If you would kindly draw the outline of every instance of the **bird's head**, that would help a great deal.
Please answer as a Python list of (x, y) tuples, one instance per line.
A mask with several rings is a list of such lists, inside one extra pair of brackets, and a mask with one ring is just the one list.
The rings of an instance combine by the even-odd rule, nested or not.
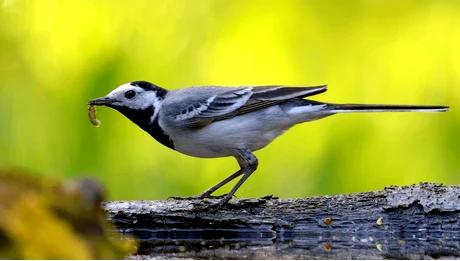
[(101, 105), (113, 108), (119, 110), (119, 109), (136, 110), (144, 110), (152, 106), (157, 106), (159, 102), (163, 99), (167, 92), (168, 91), (151, 83), (144, 81), (135, 81), (128, 83), (124, 84), (111, 91), (107, 96), (91, 100), (87, 103), (90, 105)]
[(136, 81), (124, 84), (111, 91), (107, 96), (90, 100), (87, 105), (106, 106), (115, 109), (139, 125), (144, 125), (149, 123), (157, 113), (162, 101), (167, 94), (167, 90), (145, 81)]

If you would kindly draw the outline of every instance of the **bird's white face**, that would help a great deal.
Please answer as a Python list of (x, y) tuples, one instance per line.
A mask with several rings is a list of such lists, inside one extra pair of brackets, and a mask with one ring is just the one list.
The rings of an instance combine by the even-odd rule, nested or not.
[(156, 107), (158, 107), (160, 100), (157, 96), (157, 92), (152, 90), (147, 90), (143, 88), (136, 86), (132, 85), (131, 83), (127, 83), (120, 86), (115, 89), (106, 96), (107, 98), (111, 100), (111, 105), (118, 107), (125, 107), (134, 110), (144, 110), (149, 107), (153, 105)]

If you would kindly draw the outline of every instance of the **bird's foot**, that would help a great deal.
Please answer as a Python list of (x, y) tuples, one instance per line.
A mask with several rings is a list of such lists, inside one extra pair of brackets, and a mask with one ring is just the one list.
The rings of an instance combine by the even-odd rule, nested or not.
[[(229, 202), (229, 201), (232, 197), (231, 198), (228, 194), (224, 194), (224, 195), (210, 197), (210, 201), (209, 199), (204, 199), (194, 203), (194, 210), (200, 212), (208, 212), (212, 213), (217, 211), (223, 208), (232, 207)], [(221, 199), (217, 201), (215, 199)]]
[(219, 210), (226, 209), (231, 209), (235, 210), (242, 209), (247, 209), (256, 208), (266, 204), (268, 201), (278, 199), (277, 197), (270, 195), (259, 198), (240, 199), (234, 202), (229, 201), (232, 198), (227, 195), (223, 195), (223, 198), (217, 202), (203, 201), (200, 202), (199, 206), (197, 206), (197, 210), (204, 211), (215, 212)]
[(207, 210), (211, 212), (215, 212), (229, 205), (229, 200), (232, 198), (227, 195), (224, 195), (218, 202), (209, 204), (206, 207)]
[(215, 196), (213, 195), (209, 195), (207, 196), (202, 198), (215, 199), (221, 199), (227, 196), (227, 194), (221, 194), (223, 195), (219, 195)]
[(200, 196), (202, 195), (197, 195), (199, 196), (191, 196), (187, 197), (173, 196), (172, 196), (167, 199), (178, 200), (195, 200), (204, 199)]
[(167, 199), (180, 200), (193, 200), (210, 199), (219, 199), (223, 198), (227, 196), (227, 194), (220, 195), (216, 196), (204, 193), (196, 196), (183, 197), (175, 196), (168, 197), (170, 198)]

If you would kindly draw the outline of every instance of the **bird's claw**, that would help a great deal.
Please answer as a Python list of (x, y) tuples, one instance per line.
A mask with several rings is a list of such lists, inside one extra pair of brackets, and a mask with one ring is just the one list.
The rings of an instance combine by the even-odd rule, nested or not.
[(216, 196), (210, 195), (204, 198), (215, 199), (220, 199), (224, 198), (229, 194), (221, 194), (223, 195), (218, 195)]
[(215, 203), (207, 204), (205, 208), (205, 210), (209, 211), (210, 212), (215, 212), (227, 206), (228, 204), (229, 198), (224, 198)]
[[(201, 195), (185, 197), (176, 196), (172, 196), (167, 199), (178, 200), (194, 200), (211, 199), (219, 199), (223, 198), (227, 196), (227, 194), (217, 195), (218, 196), (203, 194), (201, 194)], [(235, 197), (234, 195), (233, 197)]]
[(176, 196), (172, 196), (167, 199), (178, 200), (194, 200), (205, 199), (200, 196), (194, 196), (184, 197)]
[(257, 207), (266, 204), (268, 200), (276, 199), (278, 198), (271, 195), (260, 198), (254, 199), (242, 199), (235, 202), (230, 202), (231, 197), (225, 196), (217, 202), (201, 201), (197, 208), (197, 210), (203, 211), (207, 211), (212, 213), (222, 209), (235, 209), (233, 210), (241, 209), (245, 209)]
[[(237, 198), (235, 197), (237, 196), (233, 195), (231, 197), (227, 194), (220, 195), (216, 196), (210, 195), (203, 193), (203, 194), (196, 196), (187, 197), (183, 197), (173, 196), (168, 198), (168, 199), (177, 200), (198, 200), (200, 201), (194, 203), (195, 207), (194, 206), (195, 210), (213, 212), (215, 212), (223, 208), (229, 207), (232, 208), (238, 208), (238, 204), (235, 205), (228, 202), (234, 197)], [(218, 202), (208, 200), (206, 199), (221, 199), (217, 201)]]

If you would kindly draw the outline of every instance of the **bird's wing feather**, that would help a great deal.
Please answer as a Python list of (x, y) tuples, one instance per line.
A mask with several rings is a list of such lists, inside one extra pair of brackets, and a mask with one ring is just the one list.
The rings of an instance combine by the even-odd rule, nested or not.
[(261, 86), (253, 88), (253, 94), (249, 100), (245, 105), (238, 109), (237, 115), (247, 113), (258, 110), (295, 98), (301, 98), (315, 95), (327, 91), (327, 85), (320, 85), (322, 86), (306, 87), (297, 87), (275, 86)]
[(326, 85), (321, 86), (307, 87), (264, 86), (243, 87), (221, 92), (201, 99), (193, 102), (174, 115), (175, 121), (182, 121), (188, 127), (202, 127), (214, 121), (226, 119), (234, 116), (251, 112), (258, 110), (295, 98), (301, 98), (321, 93), (326, 91)]

